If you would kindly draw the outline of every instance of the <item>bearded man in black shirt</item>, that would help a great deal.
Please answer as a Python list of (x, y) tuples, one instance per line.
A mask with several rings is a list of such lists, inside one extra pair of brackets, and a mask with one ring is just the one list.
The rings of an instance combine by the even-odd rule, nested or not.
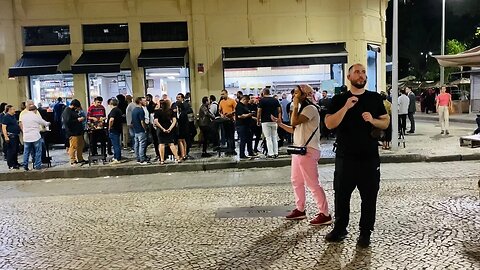
[(377, 196), (379, 188), (380, 176), (380, 162), (378, 150), (378, 138), (374, 135), (376, 129), (387, 129), (389, 124), (389, 117), (385, 109), (380, 94), (364, 90), (367, 80), (365, 67), (360, 64), (355, 64), (349, 68), (348, 78), (351, 83), (351, 90), (333, 97), (331, 106), (325, 118), (325, 122), (327, 129), (337, 129), (337, 146), (334, 177), (335, 205), (335, 225), (333, 230), (325, 236), (325, 240), (329, 242), (340, 242), (347, 236), (347, 227), (349, 222), (350, 202), (351, 195), (355, 188), (359, 190), (361, 198), (360, 236), (357, 242), (357, 246), (365, 248), (370, 245), (370, 235), (374, 228)]

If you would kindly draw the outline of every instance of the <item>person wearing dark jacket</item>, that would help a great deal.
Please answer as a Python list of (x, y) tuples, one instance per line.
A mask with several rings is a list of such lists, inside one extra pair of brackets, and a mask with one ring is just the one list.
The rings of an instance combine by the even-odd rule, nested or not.
[(408, 87), (406, 89), (407, 95), (410, 101), (409, 103), (408, 114), (408, 118), (410, 122), (410, 130), (406, 133), (414, 133), (415, 131), (415, 124), (414, 115), (416, 111), (416, 97), (414, 92)]
[(20, 165), (18, 162), (17, 158), (19, 150), (19, 140), (20, 128), (17, 120), (15, 117), (15, 108), (11, 105), (7, 105), (5, 108), (5, 114), (2, 119), (2, 133), (5, 139), (7, 148), (7, 162), (9, 169), (19, 169)]
[(207, 153), (207, 149), (209, 141), (212, 136), (211, 124), (215, 117), (211, 112), (209, 109), (209, 98), (206, 96), (202, 98), (202, 104), (199, 110), (199, 126), (202, 133), (203, 141), (202, 153), (202, 157), (211, 157), (211, 154)]
[(70, 145), (68, 150), (70, 161), (71, 166), (75, 166), (77, 164), (84, 164), (85, 162), (82, 155), (85, 142), (83, 137), (84, 131), (84, 125), (83, 123), (85, 119), (84, 117), (80, 117), (78, 113), (78, 109), (82, 107), (80, 103), (77, 99), (73, 99), (67, 108), (65, 108), (62, 114), (62, 119), (65, 126), (66, 134), (69, 140)]
[[(240, 150), (239, 155), (240, 159), (246, 159), (254, 156), (255, 155), (252, 148), (252, 143), (253, 137), (251, 129), (251, 125), (253, 120), (252, 118), (254, 114), (249, 110), (248, 105), (250, 98), (248, 95), (245, 95), (240, 98), (240, 102), (236, 106), (235, 112), (236, 118), (236, 125), (237, 131), (240, 141), (240, 147), (239, 145)], [(245, 153), (245, 146), (248, 152), (248, 157)]]

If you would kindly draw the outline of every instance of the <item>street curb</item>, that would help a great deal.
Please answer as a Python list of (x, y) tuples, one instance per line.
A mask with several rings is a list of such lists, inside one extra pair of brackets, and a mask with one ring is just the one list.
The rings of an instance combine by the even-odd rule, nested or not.
[[(449, 122), (461, 123), (470, 124), (476, 124), (476, 122), (475, 118), (471, 119), (463, 119), (451, 118), (450, 117)], [(429, 117), (415, 114), (415, 120), (419, 120), (433, 122), (438, 122), (438, 116), (436, 117)]]
[[(25, 171), (17, 171), (5, 173), (0, 173), (0, 181), (39, 180), (62, 178), (92, 178), (112, 176), (143, 175), (147, 174), (204, 171), (235, 169), (266, 168), (275, 168), (287, 166), (291, 165), (291, 159), (287, 157), (277, 159), (238, 161), (231, 161), (221, 162), (221, 161), (159, 165), (141, 166), (136, 165), (130, 166), (112, 166), (106, 165), (77, 168), (57, 169), (23, 172)], [(380, 157), (382, 163), (405, 163), (428, 162), (443, 162), (480, 160), (480, 153), (460, 155), (462, 154), (436, 156), (428, 156), (417, 154), (395, 155), (385, 155)], [(336, 158), (323, 158), (319, 160), (319, 164), (334, 164)]]

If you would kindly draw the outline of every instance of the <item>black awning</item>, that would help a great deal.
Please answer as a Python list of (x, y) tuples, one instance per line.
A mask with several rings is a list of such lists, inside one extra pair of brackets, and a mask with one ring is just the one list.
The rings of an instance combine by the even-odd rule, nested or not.
[(260, 67), (268, 67), (289, 66), (323, 64), (330, 64), (347, 63), (347, 58), (348, 54), (343, 43), (334, 43), (330, 44), (318, 44), (296, 45), (272, 46), (249, 47), (223, 48), (223, 62), (224, 68), (237, 68)]
[(8, 76), (11, 77), (54, 74), (60, 73), (59, 66), (65, 59), (69, 53), (68, 51), (54, 51), (50, 52), (24, 52), (23, 55), (16, 63), (13, 67), (9, 68)]
[(128, 51), (124, 50), (113, 50), (111, 51), (84, 51), (82, 55), (74, 65), (72, 65), (72, 73), (76, 74), (93, 73), (119, 73), (121, 69), (121, 65), (124, 60), (126, 56)]
[(138, 67), (157, 67), (161, 68), (176, 67), (185, 67), (188, 59), (187, 54), (188, 51), (187, 48), (171, 48), (167, 49), (154, 49), (142, 50), (138, 58)]

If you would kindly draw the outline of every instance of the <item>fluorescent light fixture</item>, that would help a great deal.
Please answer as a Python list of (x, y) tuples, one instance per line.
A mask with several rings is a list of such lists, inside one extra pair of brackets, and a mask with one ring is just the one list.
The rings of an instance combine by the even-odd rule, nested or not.
[(173, 76), (168, 76), (167, 78), (171, 80), (174, 80), (176, 78)]
[(165, 77), (174, 76), (178, 76), (181, 74), (179, 73), (150, 73), (148, 74), (147, 75), (147, 76), (158, 77)]

